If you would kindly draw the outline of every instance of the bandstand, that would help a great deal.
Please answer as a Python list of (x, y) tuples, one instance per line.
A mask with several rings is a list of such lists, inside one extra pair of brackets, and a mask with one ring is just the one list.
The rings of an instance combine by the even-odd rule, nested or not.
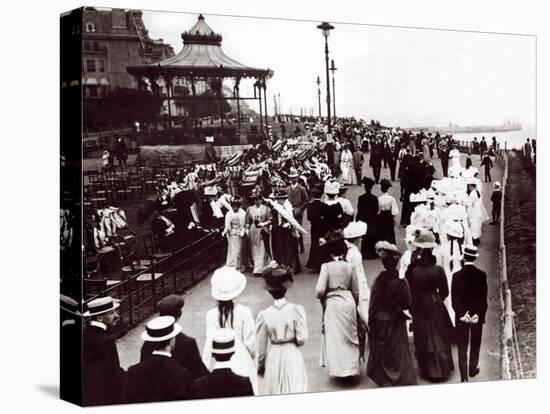
[[(222, 106), (222, 101), (237, 101), (237, 135), (241, 133), (241, 100), (254, 100), (258, 101), (260, 131), (265, 134), (268, 125), (267, 110), (267, 80), (274, 75), (272, 70), (257, 68), (245, 65), (227, 56), (221, 48), (222, 36), (211, 29), (201, 13), (196, 23), (188, 31), (182, 32), (183, 48), (178, 54), (158, 63), (153, 64), (127, 67), (127, 71), (136, 79), (138, 88), (149, 90), (167, 102), (167, 113), (169, 129), (173, 128), (173, 120), (180, 118), (191, 120), (196, 136), (197, 124), (196, 103), (201, 100), (214, 100), (219, 103), (220, 133), (224, 134), (224, 116)], [(240, 96), (240, 85), (245, 80), (253, 83), (254, 96)], [(224, 97), (224, 84), (227, 91), (227, 86), (232, 86), (232, 92)], [(182, 104), (187, 104), (183, 110)]]

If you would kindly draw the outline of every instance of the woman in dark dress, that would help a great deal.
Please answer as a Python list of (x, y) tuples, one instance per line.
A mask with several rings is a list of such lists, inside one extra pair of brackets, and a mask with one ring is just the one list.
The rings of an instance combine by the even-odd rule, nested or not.
[(448, 313), (443, 302), (449, 293), (446, 276), (443, 268), (435, 264), (435, 258), (431, 251), (436, 244), (434, 234), (429, 230), (423, 229), (418, 231), (413, 243), (419, 250), (413, 256), (412, 261), (406, 272), (406, 277), (409, 283), (413, 301), (411, 311), (413, 319), (413, 332), (417, 359), (420, 367), (422, 377), (433, 382), (443, 381), (447, 379), (454, 368), (450, 343), (452, 338), (452, 324)]
[(374, 281), (371, 292), (369, 307), (369, 345), (370, 351), (367, 366), (367, 374), (378, 386), (416, 385), (417, 381), (408, 341), (406, 322), (408, 318), (403, 311), (411, 308), (412, 300), (407, 281), (400, 278), (396, 268), (400, 255), (396, 245), (386, 244), (379, 252), (385, 269)]
[(374, 246), (376, 242), (376, 230), (377, 218), (379, 207), (378, 202), (378, 198), (371, 193), (374, 182), (373, 180), (367, 177), (363, 177), (362, 182), (365, 189), (365, 193), (358, 197), (356, 221), (361, 221), (367, 223), (367, 233), (363, 237), (361, 247), (361, 252), (364, 259), (374, 259), (378, 257), (375, 251)]
[(337, 199), (340, 187), (338, 181), (330, 181), (325, 183), (324, 190), (326, 198), (323, 204), (322, 216), (326, 226), (327, 231), (344, 229), (344, 212), (342, 206)]
[(312, 200), (309, 203), (307, 207), (307, 218), (310, 223), (310, 227), (311, 237), (309, 257), (306, 266), (311, 269), (319, 272), (322, 262), (322, 254), (321, 247), (319, 244), (319, 239), (325, 235), (327, 231), (323, 215), (323, 203), (320, 199), (324, 189), (317, 185), (312, 188), (311, 193)]

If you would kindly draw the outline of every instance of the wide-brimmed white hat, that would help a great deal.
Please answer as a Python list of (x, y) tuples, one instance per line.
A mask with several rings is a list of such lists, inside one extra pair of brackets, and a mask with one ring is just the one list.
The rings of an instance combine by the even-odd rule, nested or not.
[(436, 241), (433, 232), (427, 229), (420, 229), (416, 234), (414, 239), (412, 243), (415, 247), (422, 248), (432, 248), (436, 246)]
[(417, 203), (423, 203), (427, 202), (426, 192), (420, 192), (418, 193), (414, 193), (410, 194), (410, 202)]
[(236, 336), (234, 331), (231, 329), (225, 328), (221, 328), (216, 330), (213, 336), (212, 341), (212, 354), (216, 354), (221, 355), (233, 353), (235, 352), (235, 340)]
[(418, 229), (420, 228), (413, 224), (410, 224), (406, 226), (405, 232), (405, 236), (404, 241), (407, 243), (411, 243), (413, 242), (415, 238), (415, 234)]
[(367, 230), (367, 223), (366, 223), (362, 221), (353, 221), (355, 222), (350, 222), (343, 231), (343, 235), (345, 239), (351, 239), (359, 237), (361, 237), (366, 234)]
[(457, 238), (461, 238), (464, 237), (464, 230), (462, 225), (455, 221), (449, 220), (444, 223), (443, 229), (445, 233), (449, 236)]
[(466, 185), (477, 185), (478, 183), (478, 179), (474, 177), (471, 177), (466, 179)]
[(145, 341), (150, 342), (160, 342), (168, 340), (178, 335), (182, 330), (180, 325), (176, 323), (175, 317), (171, 316), (160, 316), (155, 318), (148, 322), (146, 326), (146, 330), (141, 334), (141, 338)]
[(243, 292), (246, 285), (246, 279), (244, 275), (233, 267), (225, 266), (215, 271), (211, 278), (211, 295), (215, 300), (224, 301), (232, 300), (239, 296)]
[(446, 216), (449, 220), (462, 221), (467, 219), (467, 213), (466, 208), (462, 205), (457, 204), (453, 204), (447, 208)]
[(83, 316), (88, 317), (95, 316), (107, 313), (116, 309), (120, 306), (120, 301), (112, 298), (111, 296), (106, 296), (108, 297), (103, 297), (95, 299), (91, 301), (87, 304), (87, 310)]
[(325, 194), (332, 195), (338, 195), (339, 193), (340, 186), (338, 182), (336, 181), (328, 181), (325, 183), (324, 190)]

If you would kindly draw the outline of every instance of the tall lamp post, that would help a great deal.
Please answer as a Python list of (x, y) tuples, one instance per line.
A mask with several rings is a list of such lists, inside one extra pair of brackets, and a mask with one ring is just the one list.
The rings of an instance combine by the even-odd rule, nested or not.
[(330, 33), (330, 30), (334, 29), (334, 26), (327, 22), (323, 22), (316, 27), (321, 30), (325, 40), (325, 59), (326, 73), (327, 95), (327, 109), (328, 129), (328, 133), (331, 133), (332, 130), (331, 125), (331, 103), (330, 90), (329, 67), (329, 58), (328, 41), (328, 37)]
[(333, 93), (332, 97), (333, 107), (333, 115), (336, 120), (336, 114), (335, 95), (335, 71), (338, 69), (335, 67), (334, 60), (331, 60), (331, 65), (330, 70), (332, 73), (332, 85)]
[(319, 118), (321, 121), (321, 98), (320, 85), (321, 83), (320, 78), (321, 77), (317, 76), (316, 85), (317, 83), (318, 93), (318, 110)]

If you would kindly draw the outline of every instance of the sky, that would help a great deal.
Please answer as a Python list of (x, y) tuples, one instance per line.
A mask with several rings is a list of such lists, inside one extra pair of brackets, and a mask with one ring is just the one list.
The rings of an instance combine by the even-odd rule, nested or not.
[[(335, 60), (336, 72), (336, 115), (378, 120), (385, 125), (406, 127), (419, 126), (446, 126), (450, 123), (461, 125), (499, 125), (510, 120), (533, 128), (536, 120), (536, 44), (534, 36), (526, 36), (332, 23), (335, 27), (328, 38), (330, 58)], [(317, 115), (318, 107), (316, 77), (321, 76), (322, 114), (326, 115), (326, 93), (324, 39), (315, 22), (220, 16), (204, 14), (206, 23), (216, 32), (223, 35), (222, 48), (227, 55), (248, 66), (273, 69), (275, 75), (268, 82), (268, 113), (274, 114), (274, 94), (279, 94), (283, 111), (300, 115), (300, 107)], [(177, 54), (183, 46), (181, 34), (196, 22), (197, 14), (144, 11), (143, 19), (151, 38), (161, 38), (172, 46)], [(257, 103), (250, 101), (251, 107), (257, 110)]]

